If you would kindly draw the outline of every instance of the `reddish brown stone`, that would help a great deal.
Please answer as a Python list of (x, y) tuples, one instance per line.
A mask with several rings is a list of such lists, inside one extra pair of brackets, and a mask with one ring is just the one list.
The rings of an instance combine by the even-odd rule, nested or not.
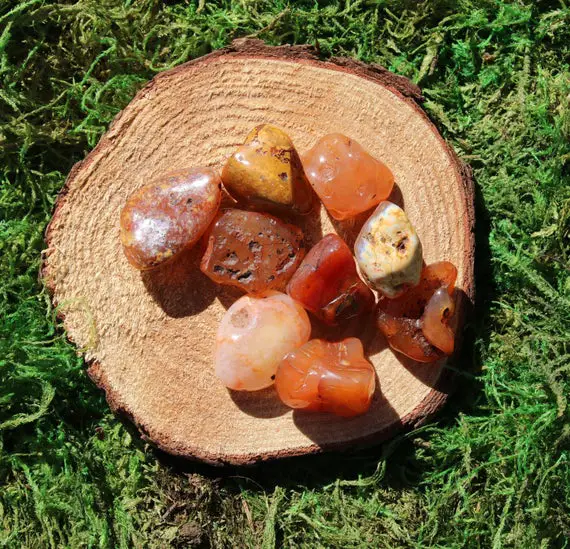
[(327, 235), (311, 249), (290, 281), (287, 288), (288, 294), (326, 323), (330, 325), (338, 324), (372, 310), (375, 303), (374, 293), (359, 278), (351, 251), (344, 241), (335, 234)]
[(449, 325), (449, 319), (455, 314), (455, 302), (453, 298), (453, 287), (448, 288), (444, 286), (435, 291), (433, 295), (428, 302), (424, 310), (421, 321), (421, 326), (423, 334), (432, 345), (441, 350), (444, 354), (449, 355), (453, 353), (455, 335), (452, 329)]
[(305, 255), (305, 249), (302, 230), (297, 227), (286, 223), (270, 215), (234, 209), (229, 209), (224, 211), (214, 224), (208, 238), (208, 246), (201, 263), (201, 270), (216, 283), (236, 286), (247, 292), (260, 292), (268, 289), (283, 290)]
[(362, 344), (358, 338), (348, 338), (340, 342), (332, 343), (317, 339), (312, 340), (287, 355), (282, 362), (277, 371), (275, 382), (276, 389), (281, 400), (290, 407), (309, 411), (324, 411), (347, 417), (363, 414), (368, 410), (375, 387), (375, 372), (373, 367), (364, 357)]
[(120, 236), (124, 252), (129, 262), (140, 271), (154, 268), (172, 259), (182, 251), (191, 247), (200, 239), (215, 216), (221, 200), (221, 181), (219, 175), (211, 168), (195, 168), (169, 174), (139, 189), (129, 197), (121, 213), (120, 220)]
[[(419, 362), (433, 362), (452, 352), (454, 335), (448, 324), (454, 312), (453, 294), (457, 271), (454, 265), (445, 261), (432, 264), (424, 268), (418, 285), (395, 299), (384, 298), (378, 303), (377, 314), (378, 327), (386, 337), (392, 348)], [(442, 294), (441, 289), (447, 294), (447, 298)]]

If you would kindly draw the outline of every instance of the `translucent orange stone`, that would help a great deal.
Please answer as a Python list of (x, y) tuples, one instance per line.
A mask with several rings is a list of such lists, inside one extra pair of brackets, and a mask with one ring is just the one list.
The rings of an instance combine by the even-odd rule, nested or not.
[(287, 293), (302, 304), (305, 308), (313, 313), (327, 324), (336, 325), (357, 316), (370, 311), (374, 308), (375, 301), (374, 294), (358, 276), (353, 256), (350, 249), (342, 239), (336, 235), (328, 234), (311, 249), (290, 281), (287, 287)]
[(352, 139), (339, 133), (333, 133), (323, 137), (302, 158), (305, 172), (312, 186), (331, 215), (338, 220), (343, 220), (354, 216), (373, 207), (389, 196), (393, 188), (394, 178), (389, 168), (380, 161), (372, 157), (362, 146)]
[(231, 209), (223, 212), (213, 225), (208, 237), (208, 244), (200, 266), (201, 270), (216, 283), (236, 286), (247, 292), (260, 292), (268, 289), (283, 290), (305, 255), (304, 237), (301, 229), (293, 225), (285, 223), (279, 219), (267, 214)]
[(419, 362), (433, 362), (454, 351), (454, 334), (449, 324), (455, 310), (453, 295), (457, 271), (453, 264), (444, 261), (432, 264), (424, 268), (421, 275), (420, 283), (395, 299), (384, 298), (378, 303), (377, 314), (377, 324), (393, 349)]
[(307, 314), (301, 305), (285, 294), (273, 291), (268, 291), (251, 296), (246, 295), (237, 300), (227, 311), (221, 321), (216, 338), (215, 365), (216, 376), (229, 388), (236, 390), (255, 391), (273, 385), (277, 368), (285, 355), (308, 341), (311, 333), (311, 325)]
[(433, 295), (428, 302), (424, 310), (421, 321), (422, 331), (428, 341), (447, 355), (450, 355), (454, 349), (454, 334), (448, 322), (455, 312), (455, 302), (452, 295), (450, 295), (448, 288), (442, 287), (435, 291)]
[(154, 268), (173, 258), (182, 251), (194, 245), (204, 233), (215, 216), (221, 200), (221, 181), (219, 175), (211, 168), (196, 168), (169, 174), (139, 189), (129, 197), (120, 215), (120, 237), (124, 252), (129, 262), (138, 269), (145, 270)]
[(333, 343), (318, 339), (311, 340), (301, 347), (289, 353), (282, 361), (277, 371), (275, 382), (276, 389), (281, 400), (290, 407), (310, 411), (331, 412), (340, 416), (350, 417), (365, 413), (369, 408), (375, 388), (375, 372), (373, 366), (365, 359), (362, 344), (358, 338), (348, 338), (340, 342)]

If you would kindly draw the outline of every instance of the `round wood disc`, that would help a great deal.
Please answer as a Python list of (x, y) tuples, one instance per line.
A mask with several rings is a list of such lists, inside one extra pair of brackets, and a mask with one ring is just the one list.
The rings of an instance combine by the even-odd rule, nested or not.
[[(168, 267), (144, 275), (132, 268), (123, 255), (119, 238), (119, 213), (130, 193), (164, 173), (192, 166), (208, 165), (219, 168), (255, 125), (268, 122), (286, 130), (302, 154), (326, 133), (339, 132), (352, 137), (393, 170), (397, 187), (392, 199), (403, 204), (422, 241), (426, 263), (445, 259), (458, 266), (458, 332), (469, 300), (473, 300), (474, 282), (473, 193), (469, 173), (438, 133), (419, 106), (421, 92), (414, 84), (383, 69), (343, 58), (320, 62), (310, 47), (269, 47), (256, 40), (241, 40), (226, 48), (156, 76), (122, 112), (86, 159), (72, 168), (46, 234), (47, 247), (42, 272), (70, 339), (80, 348), (89, 364), (89, 375), (105, 392), (112, 409), (128, 415), (147, 439), (169, 453), (216, 463), (244, 464), (267, 459), (312, 453), (327, 449), (344, 449), (387, 438), (402, 428), (418, 425), (443, 405), (449, 390), (449, 378), (442, 364), (417, 364), (390, 351), (382, 337), (364, 329), (368, 355), (378, 374), (378, 388), (369, 413), (349, 420), (330, 415), (293, 412), (279, 402), (273, 389), (253, 393), (229, 392), (214, 378), (212, 358), (218, 322), (239, 293), (215, 285), (198, 270), (199, 247)], [(311, 245), (327, 232), (338, 231), (351, 245), (362, 220), (342, 224), (331, 221), (324, 209), (300, 221)]]

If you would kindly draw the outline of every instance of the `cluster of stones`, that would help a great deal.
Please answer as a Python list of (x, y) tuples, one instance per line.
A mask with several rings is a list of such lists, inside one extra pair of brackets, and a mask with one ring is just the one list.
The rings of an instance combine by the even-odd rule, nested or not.
[[(432, 362), (454, 352), (454, 334), (449, 324), (454, 312), (454, 287), (457, 271), (451, 263), (441, 262), (424, 267), (421, 241), (403, 209), (387, 200), (395, 183), (391, 170), (352, 139), (340, 134), (325, 135), (301, 159), (287, 133), (273, 126), (263, 125), (255, 128), (224, 165), (221, 176), (212, 168), (196, 168), (169, 174), (136, 191), (127, 201), (120, 215), (120, 237), (127, 260), (138, 270), (150, 270), (166, 264), (203, 239), (205, 250), (199, 267), (203, 273), (218, 284), (235, 286), (246, 293), (228, 309), (218, 329), (214, 364), (216, 375), (230, 390), (256, 391), (273, 385), (284, 404), (301, 410), (329, 412), (342, 416), (360, 415), (369, 409), (375, 389), (375, 370), (365, 356), (361, 341), (353, 337), (338, 341), (312, 340), (309, 313), (325, 325), (338, 326), (356, 319), (366, 324), (374, 313), (376, 324), (393, 349), (419, 362)], [(302, 230), (274, 216), (286, 212), (303, 216), (315, 211), (316, 194), (334, 220), (348, 220), (375, 207), (356, 239), (354, 253), (338, 235), (328, 234), (307, 252)], [(237, 207), (220, 210), (223, 188), (235, 201)]]

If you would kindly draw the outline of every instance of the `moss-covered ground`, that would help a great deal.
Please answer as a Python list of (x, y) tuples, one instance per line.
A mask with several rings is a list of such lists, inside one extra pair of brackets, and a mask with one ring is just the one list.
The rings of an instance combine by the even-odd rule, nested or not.
[[(0, 0), (0, 545), (13, 548), (80, 547), (411, 547), (552, 548), (570, 546), (570, 336), (570, 5), (567, 0), (358, 0), (326, 1), (244, 0), (238, 1), (84, 0), (65, 2)], [(418, 83), (424, 89), (426, 109), (458, 154), (472, 165), (477, 185), (477, 307), (459, 370), (460, 386), (438, 421), (377, 448), (348, 455), (311, 457), (248, 469), (219, 470), (175, 462), (155, 452), (110, 413), (102, 395), (86, 377), (84, 365), (60, 329), (38, 275), (44, 232), (56, 195), (73, 163), (83, 158), (138, 89), (156, 73), (227, 44), (231, 39), (252, 34), (270, 43), (319, 43), (321, 52), (378, 62)]]

